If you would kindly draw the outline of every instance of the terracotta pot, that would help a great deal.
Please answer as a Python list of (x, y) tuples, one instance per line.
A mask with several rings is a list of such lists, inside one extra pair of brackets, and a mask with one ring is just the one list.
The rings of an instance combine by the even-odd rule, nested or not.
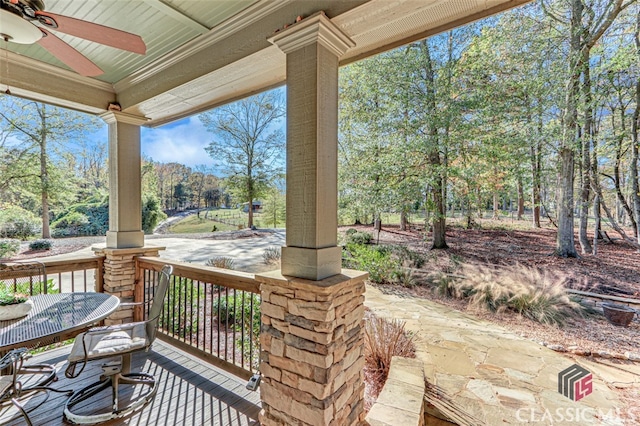
[(602, 306), (604, 315), (609, 322), (617, 326), (628, 326), (631, 322), (636, 313), (636, 310), (627, 306), (610, 303), (603, 303)]
[(30, 299), (22, 303), (7, 305), (0, 306), (0, 320), (4, 321), (7, 320), (11, 320), (23, 317), (29, 313), (33, 307), (33, 303)]

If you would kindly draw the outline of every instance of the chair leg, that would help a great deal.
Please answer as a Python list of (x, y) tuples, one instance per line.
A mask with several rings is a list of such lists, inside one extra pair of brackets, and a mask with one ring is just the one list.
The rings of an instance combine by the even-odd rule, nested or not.
[(25, 392), (34, 389), (43, 389), (52, 382), (57, 380), (56, 371), (54, 366), (46, 364), (35, 364), (31, 365), (24, 365), (18, 370), (17, 374), (20, 375), (41, 376), (34, 385), (24, 386), (21, 391)]
[(11, 398), (11, 401), (16, 408), (20, 411), (26, 422), (28, 426), (33, 426), (27, 413), (22, 405), (15, 398)]
[[(152, 375), (144, 373), (135, 373), (121, 374), (119, 373), (108, 377), (101, 381), (88, 386), (72, 395), (66, 403), (64, 411), (64, 416), (71, 422), (77, 424), (93, 424), (127, 416), (129, 414), (141, 408), (153, 399), (157, 391), (157, 384), (155, 379)], [(79, 414), (73, 412), (74, 407), (79, 403), (88, 399), (109, 387), (112, 387), (112, 399), (111, 412), (102, 413), (90, 415)], [(118, 385), (143, 385), (149, 387), (149, 391), (145, 394), (123, 408), (120, 408)]]

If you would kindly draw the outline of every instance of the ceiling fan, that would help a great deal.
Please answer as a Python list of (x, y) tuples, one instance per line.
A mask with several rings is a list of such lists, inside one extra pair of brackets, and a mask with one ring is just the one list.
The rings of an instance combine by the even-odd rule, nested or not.
[(30, 44), (37, 43), (57, 58), (79, 74), (86, 76), (96, 76), (104, 73), (99, 67), (71, 46), (56, 36), (51, 30), (57, 31), (91, 41), (139, 54), (145, 54), (147, 47), (140, 36), (123, 31), (90, 22), (45, 11), (45, 6), (43, 0), (0, 0), (0, 37), (6, 41), (21, 44)]

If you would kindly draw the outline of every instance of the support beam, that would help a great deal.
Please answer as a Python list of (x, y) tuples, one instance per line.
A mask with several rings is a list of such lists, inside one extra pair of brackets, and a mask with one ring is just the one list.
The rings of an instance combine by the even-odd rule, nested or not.
[(337, 169), (338, 65), (339, 57), (355, 44), (320, 11), (269, 39), (286, 54), (287, 70), (287, 224), (286, 246), (282, 252), (282, 275), (319, 280), (341, 273), (341, 250), (337, 245)]
[(364, 296), (366, 273), (341, 269), (341, 248), (337, 246), (337, 152), (338, 58), (354, 43), (322, 13), (317, 13), (269, 39), (287, 55), (287, 244), (282, 251), (281, 271), (255, 276), (261, 284), (261, 372), (263, 376), (261, 387), (262, 409), (259, 422), (265, 426), (288, 424), (320, 426), (363, 424), (363, 399), (364, 335), (363, 328)]
[(116, 249), (144, 247), (144, 235), (142, 229), (141, 206), (141, 165), (140, 126), (146, 122), (146, 118), (114, 111), (110, 111), (99, 116), (108, 124), (109, 138), (109, 230), (106, 236), (106, 247)]

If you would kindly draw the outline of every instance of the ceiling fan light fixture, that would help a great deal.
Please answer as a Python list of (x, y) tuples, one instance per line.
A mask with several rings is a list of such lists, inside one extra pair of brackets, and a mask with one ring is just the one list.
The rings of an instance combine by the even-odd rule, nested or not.
[(33, 44), (43, 37), (42, 31), (32, 24), (19, 16), (6, 10), (0, 9), (0, 37), (14, 43), (25, 44)]

